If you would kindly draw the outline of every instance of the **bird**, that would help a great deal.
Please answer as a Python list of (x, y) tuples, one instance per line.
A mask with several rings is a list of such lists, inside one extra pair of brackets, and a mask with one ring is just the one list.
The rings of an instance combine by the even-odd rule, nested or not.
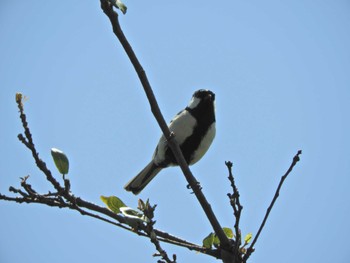
[[(178, 143), (188, 165), (192, 165), (199, 161), (208, 150), (214, 139), (216, 132), (215, 105), (215, 95), (212, 91), (204, 89), (195, 91), (187, 107), (178, 113), (171, 121), (169, 125), (169, 129), (175, 136), (175, 138)], [(176, 166), (178, 165), (174, 155), (167, 142), (166, 138), (162, 135), (157, 145), (151, 160), (148, 165), (125, 185), (124, 189), (136, 195), (140, 193), (157, 174), (163, 169), (172, 166)]]

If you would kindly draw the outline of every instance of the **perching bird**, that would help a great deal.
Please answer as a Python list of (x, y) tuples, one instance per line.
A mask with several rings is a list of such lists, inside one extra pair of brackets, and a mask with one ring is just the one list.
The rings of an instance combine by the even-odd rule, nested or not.
[[(170, 123), (169, 126), (170, 131), (175, 134), (175, 138), (179, 144), (185, 159), (190, 166), (200, 160), (207, 151), (211, 144), (215, 136), (216, 131), (215, 124), (215, 94), (208, 90), (201, 89), (195, 92), (190, 102), (187, 107), (176, 115)], [(163, 134), (160, 139), (153, 155), (151, 162), (136, 176), (127, 183), (124, 187), (127, 191), (131, 191), (135, 195), (141, 192), (148, 183), (164, 168), (177, 165), (176, 160)]]

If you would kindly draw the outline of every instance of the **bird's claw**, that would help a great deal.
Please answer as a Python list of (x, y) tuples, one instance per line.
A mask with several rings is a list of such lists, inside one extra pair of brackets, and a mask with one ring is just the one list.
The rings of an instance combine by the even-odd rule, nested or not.
[[(201, 183), (197, 181), (196, 184), (196, 186), (200, 189), (198, 190), (202, 190), (202, 188), (200, 184)], [(188, 189), (192, 189), (193, 188), (189, 185), (191, 184), (187, 184), (186, 188)], [(191, 194), (195, 193), (193, 191), (192, 190)]]

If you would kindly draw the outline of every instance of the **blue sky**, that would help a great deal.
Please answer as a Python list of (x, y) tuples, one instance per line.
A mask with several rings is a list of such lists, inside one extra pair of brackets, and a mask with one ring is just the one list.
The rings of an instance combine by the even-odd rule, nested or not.
[[(304, 262), (347, 262), (350, 255), (348, 244), (350, 213), (348, 190), (350, 182), (349, 104), (350, 98), (350, 2), (345, 0), (298, 1), (210, 1), (167, 2), (155, 1), (127, 1), (128, 14), (120, 17), (121, 25), (146, 71), (165, 118), (169, 120), (188, 103), (193, 91), (206, 87), (216, 93), (217, 117), (217, 136), (205, 157), (191, 169), (201, 183), (204, 192), (223, 226), (233, 227), (234, 222), (226, 194), (230, 190), (224, 161), (231, 160), (244, 207), (241, 223), (242, 233), (256, 233), (281, 176), (285, 172), (297, 150), (302, 149), (301, 161), (287, 180), (251, 258), (251, 262)], [(0, 193), (8, 193), (8, 186), (19, 186), (19, 178), (30, 174), (30, 182), (38, 191), (47, 192), (49, 185), (34, 164), (30, 154), (17, 140), (17, 134), (22, 132), (14, 99), (16, 92), (20, 91), (29, 98), (24, 105), (37, 149), (52, 171), (56, 172), (50, 153), (52, 146), (61, 149), (69, 156), (72, 190), (76, 195), (101, 205), (99, 195), (117, 195), (130, 206), (137, 207), (137, 198), (123, 190), (123, 185), (148, 163), (161, 132), (151, 113), (143, 90), (131, 65), (112, 32), (110, 23), (100, 9), (99, 1), (5, 1), (0, 2), (0, 112), (1, 120)], [(22, 205), (0, 202), (1, 224), (0, 262), (21, 262), (157, 262), (151, 256), (155, 251), (149, 240), (71, 211), (56, 209), (39, 205)], [(163, 171), (138, 197), (158, 204), (156, 212), (157, 228), (199, 244), (212, 229), (198, 203), (185, 187), (187, 183), (177, 167)], [(214, 262), (211, 258), (184, 249), (163, 245), (170, 254), (176, 253), (180, 262)]]

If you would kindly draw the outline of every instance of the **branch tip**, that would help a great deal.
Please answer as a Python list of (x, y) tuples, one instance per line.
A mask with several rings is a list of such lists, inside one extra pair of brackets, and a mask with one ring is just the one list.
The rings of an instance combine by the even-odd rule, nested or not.
[(270, 213), (276, 201), (279, 196), (280, 190), (285, 180), (290, 173), (293, 169), (296, 164), (300, 159), (300, 157), (299, 156), (303, 153), (300, 149), (295, 156), (294, 155), (293, 160), (290, 166), (287, 171), (281, 178), (277, 188), (274, 196), (269, 206), (266, 211), (266, 213), (257, 233), (254, 239), (248, 249), (243, 259), (243, 262), (246, 262), (247, 260), (254, 251), (254, 246), (258, 239), (260, 235), (262, 230), (264, 227)]

